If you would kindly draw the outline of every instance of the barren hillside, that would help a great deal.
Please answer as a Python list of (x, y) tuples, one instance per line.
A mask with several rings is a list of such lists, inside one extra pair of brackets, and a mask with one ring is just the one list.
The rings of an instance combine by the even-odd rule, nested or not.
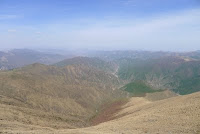
[[(41, 126), (35, 125), (29, 125), (20, 123), (15, 119), (12, 121), (7, 118), (2, 118), (0, 122), (1, 132), (20, 133), (47, 133), (80, 134), (134, 134), (142, 134), (146, 133), (155, 134), (153, 133), (167, 134), (171, 133), (176, 134), (198, 134), (200, 131), (200, 93), (189, 94), (191, 95), (180, 96), (153, 102), (146, 99), (142, 97), (134, 97), (130, 99), (128, 103), (122, 106), (120, 111), (114, 115), (115, 119), (107, 122), (102, 123), (96, 126), (86, 128), (72, 129), (59, 129), (46, 128)], [(15, 112), (19, 114), (19, 111), (13, 111), (14, 107), (15, 106), (1, 105), (1, 109), (0, 113), (4, 115), (4, 117), (14, 113)]]
[[(92, 58), (79, 57), (61, 62), (56, 66), (45, 65), (37, 63), (20, 68), (8, 71), (0, 71), (0, 132), (11, 133), (67, 133), (71, 134), (106, 133), (116, 134), (149, 133), (198, 133), (200, 125), (200, 92), (189, 95), (181, 96), (169, 89), (156, 89), (151, 85), (142, 80), (135, 80), (128, 84), (122, 79), (113, 74), (112, 69), (116, 69), (114, 63), (102, 61), (100, 59)], [(200, 90), (195, 87), (195, 91)]]
[[(119, 82), (117, 78), (113, 75), (103, 71), (96, 68), (91, 67), (83, 65), (71, 65), (58, 68), (59, 67), (50, 66), (39, 64), (33, 64), (20, 69), (9, 71), (5, 71), (0, 73), (0, 95), (2, 96), (0, 99), (3, 102), (2, 105), (9, 105), (9, 109), (13, 109), (12, 112), (21, 108), (22, 116), (28, 115), (26, 120), (21, 119), (21, 116), (17, 116), (11, 117), (13, 122), (16, 119), (22, 123), (27, 123), (33, 125), (42, 125), (46, 127), (61, 128), (69, 128), (84, 127), (89, 125), (89, 121), (98, 111), (103, 104), (113, 101), (118, 98), (122, 97), (124, 93), (116, 88)], [(29, 120), (29, 115), (31, 119), (33, 114), (35, 114), (34, 119), (39, 117), (44, 116), (46, 123), (42, 123), (35, 121)], [(60, 125), (47, 123), (46, 117), (51, 119), (60, 121), (65, 123)], [(33, 111), (41, 111), (38, 116), (37, 113)]]

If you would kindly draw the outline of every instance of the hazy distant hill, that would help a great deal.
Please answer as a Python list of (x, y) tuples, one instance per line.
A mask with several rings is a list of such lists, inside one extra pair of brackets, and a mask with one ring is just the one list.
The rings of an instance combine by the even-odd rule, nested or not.
[(182, 54), (182, 56), (186, 56), (192, 58), (193, 59), (200, 60), (200, 50), (197, 51), (185, 53)]
[(104, 60), (109, 61), (117, 60), (123, 58), (138, 59), (143, 60), (152, 59), (156, 59), (164, 57), (173, 56), (178, 56), (183, 57), (187, 59), (191, 59), (200, 60), (200, 51), (184, 52), (174, 52), (156, 51), (146, 51), (126, 50), (120, 50), (116, 51), (94, 51), (88, 52), (87, 56), (98, 57)]
[(149, 59), (158, 58), (166, 56), (172, 55), (175, 53), (169, 52), (165, 52), (159, 51), (161, 52), (144, 51), (136, 51), (132, 50), (126, 51), (122, 51), (118, 50), (120, 51), (102, 51), (90, 52), (89, 55), (90, 56), (98, 57), (102, 59), (110, 61), (115, 60), (117, 60), (123, 58), (140, 59)]
[(5, 52), (0, 52), (0, 70), (7, 70), (20, 67), (31, 64), (38, 62), (39, 63), (48, 64), (52, 64), (62, 60), (65, 58), (64, 56), (56, 54), (50, 54), (36, 51), (27, 49), (15, 49)]
[(84, 65), (97, 68), (101, 70), (112, 72), (114, 72), (116, 70), (117, 66), (114, 62), (107, 62), (103, 60), (99, 59), (101, 58), (90, 57), (92, 58), (86, 57), (74, 57), (76, 58), (67, 59), (62, 61), (55, 64), (53, 64), (59, 67), (61, 67), (69, 65)]

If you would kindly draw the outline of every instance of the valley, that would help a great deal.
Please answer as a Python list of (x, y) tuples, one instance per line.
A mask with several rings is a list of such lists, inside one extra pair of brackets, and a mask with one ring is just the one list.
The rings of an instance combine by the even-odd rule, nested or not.
[(0, 134), (200, 134), (200, 19), (200, 0), (0, 0)]
[(183, 60), (182, 57), (170, 55), (156, 58), (144, 59), (139, 59), (123, 57), (111, 61), (105, 60), (101, 57), (76, 57), (68, 59), (49, 65), (38, 63), (31, 64), (10, 70), (4, 70), (0, 71), (0, 133), (56, 133), (83, 134), (96, 133), (100, 134), (105, 133), (111, 134), (154, 133), (199, 133), (200, 122), (200, 93), (200, 81), (199, 77), (200, 69), (200, 60)]

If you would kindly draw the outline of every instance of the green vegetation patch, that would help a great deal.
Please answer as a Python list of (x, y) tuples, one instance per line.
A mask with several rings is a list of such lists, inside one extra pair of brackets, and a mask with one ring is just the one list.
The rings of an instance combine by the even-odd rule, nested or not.
[(142, 81), (136, 81), (132, 82), (128, 84), (121, 88), (124, 90), (128, 92), (133, 94), (133, 96), (137, 96), (138, 94), (138, 96), (145, 95), (145, 93), (151, 93), (160, 91), (161, 90), (157, 90), (151, 89), (153, 88), (149, 86)]

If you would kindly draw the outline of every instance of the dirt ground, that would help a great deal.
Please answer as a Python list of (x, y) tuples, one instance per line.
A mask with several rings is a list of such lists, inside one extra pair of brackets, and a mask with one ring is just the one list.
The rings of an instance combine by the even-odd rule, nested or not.
[[(0, 132), (3, 133), (49, 133), (72, 134), (200, 134), (200, 92), (196, 93), (184, 96), (179, 96), (167, 99), (155, 101), (150, 101), (145, 98), (141, 97), (134, 97), (129, 100), (128, 103), (122, 105), (119, 103), (113, 104), (113, 109), (117, 109), (118, 111), (113, 113), (111, 109), (111, 111), (113, 120), (108, 121), (104, 122), (106, 120), (100, 121), (95, 121), (98, 125), (86, 128), (68, 129), (59, 129), (46, 128), (39, 126), (33, 126), (24, 124), (20, 124), (16, 121), (17, 122), (11, 122), (3, 120), (0, 120)], [(5, 129), (9, 124), (12, 129)], [(111, 112), (106, 110), (109, 116), (108, 120), (111, 117), (109, 112)], [(101, 119), (99, 116), (96, 120)], [(103, 115), (104, 119), (104, 113)]]
[(122, 106), (126, 104), (127, 102), (127, 100), (120, 100), (118, 101), (117, 101), (108, 105), (104, 106), (101, 111), (99, 111), (95, 117), (90, 120), (92, 121), (90, 121), (92, 126), (97, 125), (101, 123), (106, 122), (112, 120), (113, 120), (117, 117), (113, 115), (117, 113), (121, 110), (122, 110)]

